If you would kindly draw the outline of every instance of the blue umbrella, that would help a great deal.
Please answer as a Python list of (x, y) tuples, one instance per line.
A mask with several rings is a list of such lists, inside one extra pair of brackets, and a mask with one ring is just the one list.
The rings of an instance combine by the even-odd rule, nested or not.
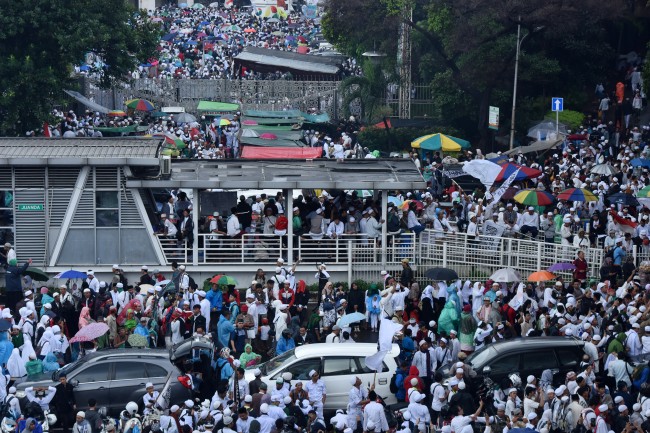
[(337, 323), (340, 328), (348, 327), (350, 324), (362, 321), (367, 319), (363, 313), (355, 312), (354, 313), (346, 314), (340, 318), (338, 322)]
[(186, 42), (186, 45), (197, 45), (198, 43), (199, 42), (192, 40), (190, 40)]
[(73, 270), (68, 270), (55, 275), (54, 279), (55, 278), (70, 279), (83, 279), (87, 277), (87, 274), (84, 272)]
[(611, 195), (607, 197), (611, 205), (613, 203), (620, 204), (624, 206), (638, 206), (639, 204), (638, 200), (633, 195), (620, 192)]
[(392, 203), (396, 206), (401, 206), (403, 202), (396, 197), (392, 196), (389, 196), (388, 199), (388, 203)]
[(630, 163), (633, 167), (650, 167), (650, 160), (647, 159), (635, 158), (631, 160)]
[(164, 35), (161, 39), (164, 41), (170, 41), (174, 39), (178, 33), (170, 33), (166, 35)]
[(80, 70), (81, 71), (87, 71), (91, 68), (87, 65), (83, 65), (79, 68)]

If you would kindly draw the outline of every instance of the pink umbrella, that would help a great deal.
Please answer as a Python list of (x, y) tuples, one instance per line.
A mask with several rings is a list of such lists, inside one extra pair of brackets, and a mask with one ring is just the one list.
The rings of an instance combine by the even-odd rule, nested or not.
[(297, 47), (296, 52), (302, 54), (307, 54), (309, 51), (309, 47), (304, 45), (302, 45)]
[(202, 38), (207, 36), (208, 35), (204, 32), (201, 32), (197, 34), (196, 37), (198, 38)]
[(104, 335), (105, 333), (109, 331), (109, 327), (105, 323), (95, 322), (97, 323), (92, 323), (85, 326), (76, 333), (74, 337), (70, 339), (70, 343), (81, 342), (89, 342)]
[(275, 134), (269, 133), (264, 133), (260, 135), (259, 138), (270, 140), (274, 140), (278, 138)]

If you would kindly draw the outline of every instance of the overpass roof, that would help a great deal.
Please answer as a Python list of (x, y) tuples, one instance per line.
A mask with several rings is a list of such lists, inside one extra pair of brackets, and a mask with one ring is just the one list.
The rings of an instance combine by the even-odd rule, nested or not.
[(121, 138), (0, 138), (0, 164), (5, 164), (27, 166), (77, 166), (81, 165), (98, 166), (115, 165), (128, 166), (155, 166), (159, 165), (158, 153), (161, 140), (156, 138), (125, 137)]
[(426, 187), (426, 183), (414, 163), (409, 159), (373, 159), (336, 161), (329, 159), (306, 160), (173, 160), (171, 175), (166, 179), (151, 179), (132, 177), (128, 179), (126, 185), (131, 188), (181, 188), (212, 189), (365, 189), (374, 190), (411, 189), (422, 189)]

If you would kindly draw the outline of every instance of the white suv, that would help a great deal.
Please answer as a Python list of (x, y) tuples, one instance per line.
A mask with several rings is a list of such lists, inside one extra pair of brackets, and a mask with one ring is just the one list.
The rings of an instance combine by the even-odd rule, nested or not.
[[(292, 376), (292, 386), (299, 381), (305, 382), (311, 380), (308, 375), (312, 369), (318, 371), (326, 386), (327, 397), (324, 408), (327, 412), (346, 408), (348, 403), (348, 396), (351, 388), (350, 378), (356, 375), (360, 378), (364, 387), (369, 387), (375, 379), (375, 390), (378, 395), (383, 398), (386, 404), (393, 404), (397, 402), (395, 396), (390, 390), (390, 381), (397, 368), (395, 357), (399, 355), (400, 348), (394, 343), (391, 352), (387, 354), (384, 360), (382, 371), (376, 373), (365, 365), (365, 357), (377, 353), (377, 343), (340, 343), (327, 344), (323, 343), (303, 345), (282, 354), (259, 366), (262, 373), (261, 379), (266, 382), (270, 390), (274, 389), (276, 379), (286, 372), (290, 372)], [(245, 374), (246, 381), (250, 381), (254, 379), (253, 369), (248, 369)]]

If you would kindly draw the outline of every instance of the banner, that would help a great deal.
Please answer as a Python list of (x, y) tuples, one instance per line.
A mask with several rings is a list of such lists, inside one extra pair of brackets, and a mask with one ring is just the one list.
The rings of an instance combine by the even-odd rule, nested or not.
[(452, 170), (441, 170), (442, 174), (447, 177), (452, 179), (458, 177), (468, 174), (461, 169), (454, 169)]
[(505, 228), (503, 225), (495, 223), (491, 220), (487, 220), (483, 225), (483, 236), (480, 237), (481, 243), (483, 245), (487, 248), (492, 250), (496, 250), (499, 248), (499, 244), (505, 230)]
[(496, 205), (499, 201), (506, 191), (514, 181), (520, 170), (519, 167), (515, 172), (511, 174), (508, 178), (492, 195), (492, 204)]

